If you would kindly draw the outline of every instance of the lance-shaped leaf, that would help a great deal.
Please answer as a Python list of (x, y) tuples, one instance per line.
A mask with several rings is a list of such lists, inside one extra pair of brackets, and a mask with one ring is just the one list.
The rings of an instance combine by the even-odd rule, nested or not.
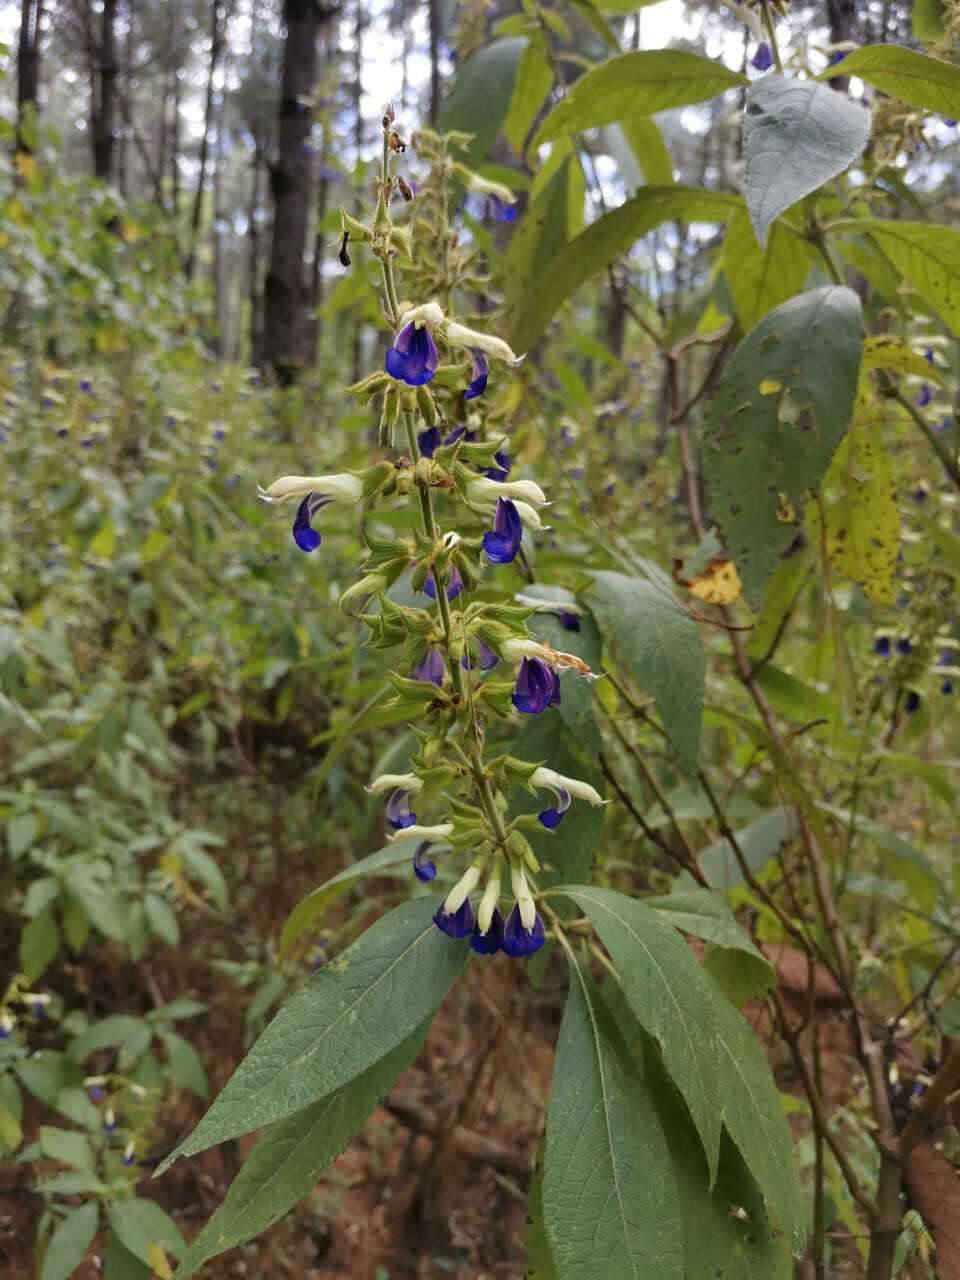
[(484, 159), (495, 143), (510, 107), (520, 60), (529, 42), (520, 36), (494, 40), (464, 62), (458, 69), (451, 91), (441, 106), (439, 126), (443, 131), (461, 131), (473, 135), (468, 152), (468, 162), (476, 164)]
[(756, 609), (769, 578), (797, 531), (797, 522), (809, 497), (814, 496), (850, 421), (855, 399), (862, 340), (860, 301), (848, 288), (830, 286), (804, 293), (775, 309), (741, 342), (723, 375), (707, 412), (703, 435), (701, 464), (711, 517), (719, 525), (724, 543), (738, 567), (748, 602)]
[(821, 84), (769, 74), (754, 82), (749, 90), (743, 128), (746, 163), (745, 194), (753, 225), (761, 245), (766, 243), (768, 229), (775, 218), (804, 197), (847, 169), (862, 153), (870, 136), (870, 110)]
[(271, 1127), (245, 1160), (222, 1205), (191, 1244), (176, 1273), (176, 1280), (187, 1280), (209, 1259), (266, 1231), (312, 1190), (322, 1172), (340, 1155), (403, 1070), (418, 1056), (428, 1028), (426, 1023), (391, 1052), (343, 1088)]
[(746, 78), (718, 63), (681, 50), (632, 51), (607, 60), (580, 77), (544, 121), (533, 142), (537, 146), (563, 135), (710, 99), (726, 89), (746, 84)]
[(392, 1050), (433, 1014), (470, 954), (465, 945), (442, 936), (432, 923), (436, 899), (416, 899), (403, 904), (373, 925), (348, 950), (313, 976), (274, 1019), (247, 1055), (195, 1130), (158, 1169), (159, 1174), (175, 1160), (286, 1117), (344, 1086)]
[(954, 118), (960, 116), (960, 68), (941, 59), (894, 44), (867, 45), (851, 52), (841, 62), (827, 68), (820, 78), (826, 79), (838, 76), (856, 76), (888, 95), (914, 106)]
[(960, 335), (960, 231), (946, 226), (915, 222), (862, 219), (837, 223), (838, 231), (867, 233), (897, 270), (936, 314), (940, 316), (956, 335)]
[(592, 886), (572, 886), (553, 891), (571, 897), (587, 915), (614, 964), (625, 996), (640, 1024), (659, 1044), (666, 1068), (685, 1101), (704, 1148), (711, 1179), (716, 1175), (720, 1136), (721, 1114), (717, 1051), (717, 992), (679, 935), (643, 903), (616, 892)]
[(706, 659), (698, 627), (675, 599), (671, 584), (659, 575), (647, 580), (607, 571), (597, 573), (586, 596), (604, 634), (615, 643), (641, 689), (654, 697), (667, 732), (687, 773), (695, 773), (700, 739)]
[(558, 1276), (568, 1280), (683, 1280), (683, 1249), (679, 1203), (666, 1139), (641, 1077), (598, 990), (586, 972), (571, 957), (570, 988), (557, 1047), (551, 1100), (547, 1120), (542, 1196), (546, 1231)]
[(727, 228), (723, 245), (723, 264), (724, 274), (737, 317), (744, 332), (748, 332), (772, 309), (788, 300), (801, 290), (811, 266), (810, 248), (801, 235), (782, 220), (773, 223), (765, 249), (758, 243), (746, 210), (734, 213)]

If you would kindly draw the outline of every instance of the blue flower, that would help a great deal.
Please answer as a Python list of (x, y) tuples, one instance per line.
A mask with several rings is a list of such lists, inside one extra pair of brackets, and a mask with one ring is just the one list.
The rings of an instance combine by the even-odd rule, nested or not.
[(838, 50), (831, 54), (828, 63), (831, 66), (836, 65), (843, 61), (848, 55), (849, 51), (843, 50)]
[(523, 528), (522, 521), (514, 503), (508, 499), (498, 498), (493, 531), (486, 532), (483, 536), (483, 549), (490, 560), (495, 563), (502, 564), (510, 563), (516, 558), (521, 544)]
[(496, 195), (489, 195), (487, 202), (487, 211), (490, 217), (496, 221), (508, 223), (517, 220), (518, 212), (515, 207)]
[(891, 649), (891, 643), (889, 637), (883, 636), (875, 640), (873, 648), (875, 654), (882, 657), (889, 656)]
[(92, 394), (93, 390), (92, 382), (88, 379), (81, 379), (78, 384), (81, 392), (88, 394)]
[(541, 658), (522, 658), (511, 699), (514, 706), (518, 711), (528, 714), (539, 714), (549, 706), (560, 705), (560, 687), (558, 677), (553, 667)]
[(504, 935), (504, 923), (500, 910), (495, 908), (491, 920), (490, 926), (485, 934), (480, 933), (476, 924), (470, 942), (471, 949), (479, 954), (487, 955), (492, 954), (502, 948)]
[(93, 1085), (88, 1088), (88, 1096), (92, 1102), (97, 1103), (104, 1101), (106, 1097), (106, 1092), (102, 1086), (98, 1085)]
[(950, 666), (952, 662), (952, 653), (948, 650), (943, 650), (938, 654), (937, 664), (940, 666)]
[(418, 434), (418, 444), (421, 456), (432, 459), (441, 442), (441, 435), (438, 427), (431, 427)]
[(556, 829), (571, 804), (571, 795), (569, 791), (560, 787), (550, 787), (556, 799), (555, 807), (546, 809), (538, 814), (538, 821), (547, 829)]
[(538, 911), (532, 929), (526, 929), (523, 924), (520, 913), (519, 905), (515, 905), (511, 911), (505, 926), (502, 947), (505, 953), (514, 958), (522, 958), (533, 954), (544, 944), (545, 936), (543, 921)]
[(471, 352), (473, 362), (471, 374), (471, 382), (463, 394), (463, 400), (471, 400), (483, 394), (487, 386), (489, 370), (489, 363), (486, 357), (481, 351), (474, 349)]
[(385, 368), (391, 376), (412, 386), (422, 386), (433, 378), (439, 363), (439, 356), (432, 333), (425, 323), (418, 327), (412, 320), (401, 329), (395, 337), (394, 344), (386, 353)]
[(906, 656), (910, 654), (912, 650), (912, 645), (909, 639), (905, 638), (902, 638), (898, 640), (897, 639), (895, 647), (898, 654), (902, 656)]
[(929, 496), (927, 489), (922, 486), (918, 486), (912, 493), (912, 497), (915, 502), (919, 504), (925, 503)]
[(435, 863), (428, 857), (431, 846), (431, 841), (424, 841), (418, 845), (413, 858), (413, 866), (414, 872), (418, 879), (424, 882), (432, 881), (437, 876), (437, 868)]
[(943, 681), (940, 688), (941, 695), (952, 695), (954, 688), (952, 681), (948, 679)]
[[(477, 646), (478, 664), (481, 670), (489, 670), (499, 662), (499, 657), (492, 649), (481, 640), (477, 640)], [(469, 654), (465, 654), (460, 658), (461, 666), (466, 670), (471, 670), (473, 666), (473, 661)]]
[(401, 830), (414, 824), (418, 817), (410, 808), (411, 793), (398, 787), (390, 794), (385, 810), (386, 819), (394, 829)]
[(46, 1018), (46, 1013), (45, 1002), (40, 1000), (32, 1000), (29, 1005), (29, 1011), (35, 1019), (41, 1021)]
[(111, 1107), (104, 1112), (103, 1125), (104, 1131), (109, 1134), (115, 1133), (118, 1127), (115, 1115)]
[(915, 690), (910, 690), (907, 694), (904, 705), (905, 711), (909, 714), (913, 714), (919, 709), (921, 702), (920, 696)]
[(771, 46), (766, 42), (762, 42), (757, 48), (753, 56), (750, 61), (752, 67), (761, 72), (765, 72), (769, 70), (774, 62)]
[(298, 507), (292, 529), (293, 538), (297, 546), (303, 551), (308, 553), (317, 549), (321, 544), (321, 535), (311, 527), (311, 519), (323, 507), (328, 505), (329, 499), (325, 499), (315, 492), (309, 492)]
[(442, 656), (437, 648), (429, 647), (414, 671), (413, 678), (418, 681), (434, 683), (438, 686), (442, 686), (445, 674), (445, 668)]
[[(446, 595), (448, 600), (452, 600), (458, 597), (463, 590), (464, 586), (461, 573), (455, 564), (451, 566), (449, 580), (446, 587)], [(434, 576), (431, 571), (426, 580), (424, 586), (424, 592), (431, 599), (436, 599), (437, 594)]]
[(507, 479), (512, 463), (510, 456), (505, 450), (501, 450), (494, 454), (494, 459), (497, 465), (483, 470), (483, 474), (488, 478), (497, 482), (502, 482)]
[(442, 903), (433, 916), (434, 923), (441, 931), (451, 938), (460, 939), (465, 937), (473, 932), (475, 921), (475, 915), (470, 901), (467, 897), (461, 906), (453, 913), (447, 913)]
[(916, 399), (917, 406), (922, 408), (928, 406), (933, 397), (933, 393), (929, 384), (923, 383)]
[(578, 615), (568, 610), (560, 610), (558, 616), (561, 624), (566, 631), (579, 632), (581, 624)]
[(444, 444), (449, 445), (455, 443), (462, 438), (468, 443), (472, 443), (476, 441), (477, 437), (477, 432), (472, 430), (468, 430), (465, 426), (461, 425), (454, 428), (450, 431), (445, 439)]

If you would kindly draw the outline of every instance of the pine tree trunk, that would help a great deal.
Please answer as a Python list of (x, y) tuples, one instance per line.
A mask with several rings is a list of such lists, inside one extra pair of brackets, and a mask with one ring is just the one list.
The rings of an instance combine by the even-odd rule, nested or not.
[(439, 50), (441, 27), (441, 21), (439, 7), (439, 0), (428, 0), (429, 43), (430, 65), (430, 87), (429, 120), (430, 126), (435, 128), (439, 112), (440, 92)]
[(304, 261), (309, 223), (312, 180), (311, 166), (305, 162), (304, 149), (313, 123), (307, 99), (313, 92), (317, 66), (317, 43), (322, 17), (316, 0), (285, 0), (284, 15), (286, 29), (276, 162), (271, 171), (274, 217), (270, 265), (265, 285), (264, 356), (283, 380), (292, 381), (306, 362), (308, 284), (305, 278)]
[(39, 33), (42, 11), (42, 0), (22, 0), (17, 67), (17, 133), (16, 150), (29, 153), (33, 150), (24, 138), (23, 127), (26, 113), (29, 108), (36, 109), (39, 84)]
[(113, 178), (115, 147), (115, 124), (118, 69), (116, 47), (116, 22), (117, 0), (103, 0), (100, 31), (95, 62), (92, 71), (92, 100), (91, 127), (94, 173), (97, 178), (108, 182)]
[(186, 264), (185, 268), (188, 279), (192, 279), (194, 274), (204, 193), (208, 168), (211, 134), (214, 128), (215, 98), (215, 78), (224, 42), (225, 29), (230, 16), (221, 0), (212, 0), (211, 41), (205, 101), (204, 126), (199, 155), (199, 173), (191, 217)]
[[(827, 0), (827, 13), (830, 29), (830, 41), (832, 45), (853, 39), (857, 23), (856, 0)], [(830, 87), (845, 94), (849, 91), (849, 76), (836, 76), (829, 80)]]
[(261, 236), (259, 218), (261, 199), (261, 174), (263, 167), (262, 149), (259, 141), (255, 141), (252, 188), (248, 210), (248, 239), (249, 243), (248, 276), (248, 290), (250, 313), (250, 365), (259, 368), (264, 364), (262, 298), (260, 285)]

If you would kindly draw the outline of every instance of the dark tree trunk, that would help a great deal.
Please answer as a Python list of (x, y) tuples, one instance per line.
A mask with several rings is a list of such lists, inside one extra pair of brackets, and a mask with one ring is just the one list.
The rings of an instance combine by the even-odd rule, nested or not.
[(42, 12), (42, 0), (22, 0), (17, 67), (17, 131), (16, 150), (29, 153), (33, 150), (25, 139), (23, 128), (26, 114), (29, 108), (36, 110), (39, 84), (39, 35)]
[(215, 79), (224, 43), (226, 25), (229, 20), (229, 14), (222, 0), (212, 0), (211, 46), (206, 89), (204, 124), (199, 156), (199, 173), (191, 217), (185, 272), (190, 280), (194, 273), (203, 201), (209, 158), (210, 137), (214, 126), (215, 104)]
[[(827, 0), (827, 13), (830, 29), (830, 44), (836, 44), (854, 39), (857, 25), (856, 0)], [(833, 89), (846, 94), (849, 89), (849, 77), (837, 76), (828, 81)]]
[(441, 23), (439, 5), (439, 0), (428, 0), (429, 45), (430, 63), (430, 87), (429, 120), (430, 126), (435, 128), (439, 112), (440, 92), (439, 48)]
[(313, 92), (317, 66), (317, 43), (322, 17), (317, 0), (285, 0), (284, 15), (286, 29), (276, 162), (271, 171), (271, 184), (274, 202), (274, 218), (270, 265), (265, 286), (264, 332), (264, 356), (283, 380), (293, 380), (306, 359), (308, 285), (305, 279), (304, 260), (310, 216), (312, 177), (311, 166), (305, 162), (305, 147), (312, 125), (311, 111), (305, 101)]
[(253, 162), (253, 177), (248, 215), (249, 269), (248, 290), (250, 313), (250, 364), (258, 368), (264, 365), (262, 299), (260, 287), (261, 259), (261, 236), (259, 216), (261, 203), (261, 174), (263, 167), (262, 148), (256, 141)]
[(115, 147), (115, 126), (118, 70), (116, 46), (116, 17), (118, 0), (103, 0), (99, 37), (96, 44), (96, 53), (92, 68), (92, 95), (91, 128), (94, 175), (104, 181), (109, 181), (113, 178)]
[[(356, 155), (363, 154), (364, 137), (364, 123), (362, 109), (363, 40), (366, 23), (363, 7), (359, 4), (356, 11), (354, 35), (354, 52), (352, 94), (352, 102), (354, 114), (354, 144)], [(361, 326), (353, 325), (351, 382), (356, 382), (361, 378), (362, 348)], [(363, 210), (358, 208), (358, 213), (362, 218)]]
[(170, 162), (171, 185), (172, 191), (171, 198), (174, 215), (178, 215), (180, 203), (180, 119), (181, 81), (174, 71), (173, 107), (171, 125)]

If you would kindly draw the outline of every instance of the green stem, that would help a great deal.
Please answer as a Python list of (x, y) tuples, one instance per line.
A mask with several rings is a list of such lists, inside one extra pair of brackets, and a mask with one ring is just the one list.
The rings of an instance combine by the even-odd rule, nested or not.
[(776, 35), (774, 22), (767, 3), (763, 0), (762, 7), (762, 19), (771, 47), (777, 72), (782, 75), (784, 70)]

